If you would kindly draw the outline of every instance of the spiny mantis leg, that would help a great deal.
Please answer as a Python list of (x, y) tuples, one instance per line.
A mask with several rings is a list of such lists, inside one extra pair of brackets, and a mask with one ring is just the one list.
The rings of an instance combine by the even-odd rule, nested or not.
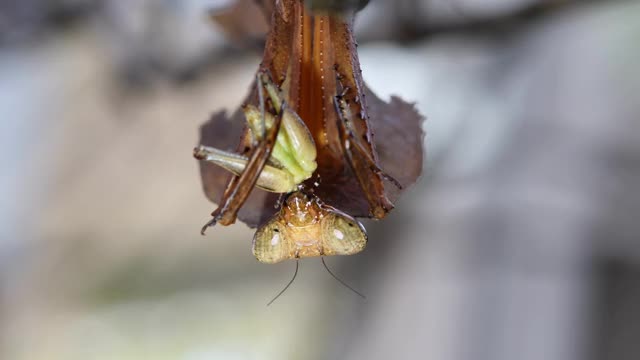
[(337, 115), (337, 126), (343, 150), (348, 162), (356, 176), (370, 205), (372, 215), (379, 219), (384, 217), (386, 213), (393, 209), (393, 205), (386, 195), (384, 188), (383, 178), (388, 180), (401, 189), (401, 184), (396, 180), (382, 171), (378, 166), (375, 161), (366, 149), (360, 142), (359, 137), (355, 136), (350, 122), (351, 114), (345, 100), (343, 99), (345, 92), (349, 89), (345, 89), (343, 93), (334, 97), (334, 104)]
[(339, 131), (344, 130), (351, 141), (350, 142), (351, 145), (355, 145), (357, 149), (367, 160), (371, 164), (372, 170), (401, 190), (403, 187), (401, 183), (379, 167), (376, 162), (371, 156), (369, 152), (362, 143), (360, 138), (355, 135), (350, 121), (351, 115), (344, 98), (345, 93), (350, 89), (345, 88), (342, 94), (335, 97), (336, 104), (334, 104), (337, 108), (339, 120), (342, 124), (338, 124)]
[[(280, 111), (276, 117), (274, 126), (266, 132), (266, 136), (251, 150), (246, 167), (240, 176), (234, 176), (227, 186), (224, 193), (220, 204), (218, 208), (211, 213), (212, 219), (202, 227), (201, 234), (205, 233), (207, 228), (219, 223), (226, 226), (234, 223), (237, 217), (238, 212), (247, 199), (255, 185), (261, 172), (269, 159), (279, 131), (284, 112)], [(287, 106), (283, 100), (282, 105), (282, 110)]]

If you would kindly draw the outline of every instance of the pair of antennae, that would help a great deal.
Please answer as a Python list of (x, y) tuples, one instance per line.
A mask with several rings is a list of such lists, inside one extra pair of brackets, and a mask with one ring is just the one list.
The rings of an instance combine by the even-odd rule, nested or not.
[[(321, 257), (322, 264), (329, 274), (336, 280), (345, 287), (363, 299), (366, 299), (366, 296), (359, 292), (335, 275), (329, 268), (325, 262), (324, 257)], [(299, 268), (299, 261), (300, 260), (296, 259), (296, 265), (294, 275), (285, 287), (266, 305), (269, 306), (279, 298), (290, 286), (294, 281), (297, 275)]]

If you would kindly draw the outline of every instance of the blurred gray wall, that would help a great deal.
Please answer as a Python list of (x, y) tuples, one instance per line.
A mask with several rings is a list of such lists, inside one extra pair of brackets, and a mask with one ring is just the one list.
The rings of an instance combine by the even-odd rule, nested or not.
[(334, 271), (369, 297), (364, 302), (340, 286), (314, 261), (303, 261), (298, 281), (272, 307), (263, 306), (288, 281), (293, 265), (264, 266), (256, 263), (249, 251), (252, 232), (239, 224), (202, 237), (197, 232), (213, 206), (202, 195), (196, 163), (190, 156), (199, 126), (211, 112), (239, 105), (258, 63), (260, 50), (229, 43), (219, 29), (200, 15), (208, 6), (224, 6), (219, 2), (134, 1), (127, 4), (112, 0), (85, 7), (71, 25), (15, 21), (45, 30), (22, 32), (0, 48), (0, 260), (0, 357), (10, 359), (312, 359), (436, 359), (440, 360), (561, 359), (637, 359), (638, 353), (639, 234), (640, 132), (638, 123), (640, 8), (636, 2), (522, 1), (374, 1), (357, 18), (364, 78), (381, 97), (399, 94), (426, 114), (426, 173), (383, 222), (366, 222), (372, 241), (365, 252), (359, 256), (327, 259)]

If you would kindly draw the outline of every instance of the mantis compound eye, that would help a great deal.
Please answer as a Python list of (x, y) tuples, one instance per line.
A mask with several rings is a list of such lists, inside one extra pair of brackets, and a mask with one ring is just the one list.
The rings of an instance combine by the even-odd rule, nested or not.
[(291, 248), (289, 240), (284, 232), (281, 230), (278, 222), (273, 220), (268, 223), (257, 230), (254, 236), (252, 250), (254, 255), (260, 262), (272, 264), (280, 262), (291, 258)]
[(324, 255), (350, 255), (358, 253), (364, 249), (367, 243), (367, 236), (364, 227), (356, 220), (344, 214), (336, 212), (330, 212), (328, 216), (324, 217), (321, 224), (322, 228), (321, 235), (322, 244)]

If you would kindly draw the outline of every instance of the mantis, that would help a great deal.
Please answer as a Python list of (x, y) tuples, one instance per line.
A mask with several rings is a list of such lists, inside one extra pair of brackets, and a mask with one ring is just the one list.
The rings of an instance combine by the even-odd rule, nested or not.
[[(222, 114), (217, 114), (202, 129), (202, 144), (194, 149), (194, 156), (200, 161), (206, 194), (219, 205), (202, 231), (215, 224), (232, 225), (238, 216), (250, 226), (258, 226), (253, 241), (253, 253), (262, 263), (276, 263), (284, 260), (320, 256), (356, 254), (365, 248), (367, 241), (365, 229), (354, 217), (384, 218), (394, 207), (392, 202), (407, 185), (413, 183), (421, 172), (422, 144), (421, 118), (412, 107), (395, 98), (389, 103), (384, 103), (369, 92), (363, 83), (349, 17), (323, 12), (312, 12), (299, 0), (279, 0), (274, 3), (270, 32), (267, 37), (263, 59), (246, 102), (230, 121)], [(375, 142), (372, 123), (368, 113), (367, 100), (371, 100), (382, 121), (375, 126), (383, 136), (382, 142)], [(218, 146), (230, 146), (228, 139), (231, 133), (237, 134), (240, 122), (244, 124), (236, 151), (221, 150)], [(382, 169), (377, 147), (382, 149), (386, 167), (393, 170), (394, 177)], [(221, 169), (233, 175), (226, 183), (221, 182)], [(407, 123), (399, 128), (395, 122), (401, 120)]]
[[(317, 152), (315, 143), (307, 127), (297, 114), (286, 106), (286, 102), (282, 100), (279, 91), (266, 72), (260, 72), (257, 77), (259, 97), (264, 100), (263, 90), (267, 93), (273, 112), (266, 110), (263, 102), (260, 109), (252, 104), (243, 107), (248, 134), (252, 140), (254, 147), (263, 147), (264, 151), (257, 150), (253, 153), (266, 158), (263, 167), (254, 180), (257, 187), (272, 192), (289, 194), (280, 211), (276, 216), (257, 230), (253, 243), (253, 254), (262, 263), (275, 263), (288, 259), (330, 255), (350, 255), (360, 252), (366, 246), (367, 238), (364, 227), (351, 216), (323, 204), (320, 199), (304, 192), (302, 183), (311, 177), (317, 167), (316, 158)], [(201, 145), (194, 149), (194, 155), (197, 159), (214, 163), (241, 178), (252, 160), (239, 154)], [(203, 232), (210, 224), (203, 227)]]

